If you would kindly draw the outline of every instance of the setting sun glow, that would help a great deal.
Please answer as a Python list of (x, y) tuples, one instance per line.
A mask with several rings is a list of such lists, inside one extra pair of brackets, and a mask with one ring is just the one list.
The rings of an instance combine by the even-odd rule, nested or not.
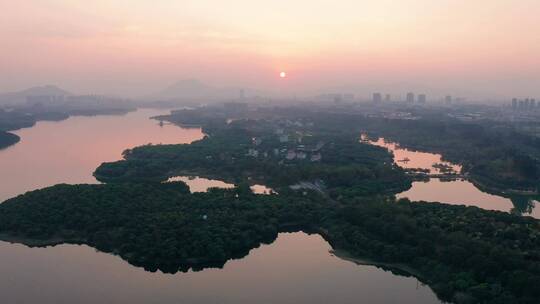
[[(195, 78), (218, 87), (241, 87), (271, 90), (277, 79), (295, 83), (285, 90), (312, 96), (339, 87), (347, 86), (344, 90), (368, 96), (374, 88), (396, 94), (411, 90), (420, 90), (429, 95), (445, 96), (450, 92), (472, 98), (511, 98), (515, 95), (531, 96), (537, 94), (540, 81), (540, 28), (539, 23), (540, 1), (536, 0), (438, 0), (381, 0), (377, 1), (331, 0), (262, 1), (239, 0), (227, 1), (227, 11), (211, 0), (111, 1), (43, 0), (0, 1), (0, 11), (5, 12), (0, 21), (0, 70), (5, 72), (0, 79), (0, 91), (15, 91), (36, 85), (53, 83), (75, 92), (94, 92), (111, 95), (147, 96), (178, 80)], [(114, 68), (106, 78), (101, 73)]]

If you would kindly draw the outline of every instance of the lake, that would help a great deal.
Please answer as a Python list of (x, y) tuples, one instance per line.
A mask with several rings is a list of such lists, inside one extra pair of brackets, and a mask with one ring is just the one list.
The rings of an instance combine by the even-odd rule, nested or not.
[[(519, 197), (509, 198), (485, 192), (481, 190), (469, 181), (460, 179), (448, 181), (436, 178), (432, 178), (427, 181), (415, 181), (410, 189), (397, 195), (398, 198), (407, 198), (413, 201), (432, 201), (450, 204), (476, 206), (485, 209), (520, 213), (524, 215), (540, 218), (540, 208), (538, 202), (526, 197)], [(443, 164), (448, 166), (456, 172), (461, 172), (461, 165), (443, 161), (441, 154), (414, 151), (400, 147), (398, 143), (389, 142), (382, 138), (375, 141), (367, 141), (371, 144), (386, 148), (394, 154), (394, 161), (400, 166), (407, 169), (415, 168), (426, 169), (433, 173), (440, 173), (440, 170), (433, 164)], [(366, 137), (361, 137), (365, 141)]]
[(153, 273), (132, 266), (115, 256), (98, 252), (88, 246), (68, 245), (31, 249), (22, 245), (11, 245), (0, 242), (0, 290), (3, 303), (39, 303), (44, 304), (83, 303), (263, 303), (406, 303), (414, 304), (441, 303), (429, 288), (419, 283), (416, 279), (399, 276), (372, 266), (360, 266), (333, 256), (330, 252), (330, 246), (318, 235), (308, 235), (304, 233), (281, 233), (275, 242), (252, 250), (246, 258), (227, 262), (223, 269), (209, 269), (199, 272), (191, 272), (172, 275), (159, 272)]
[(152, 116), (168, 113), (162, 110), (144, 109), (123, 115), (89, 116), (79, 116), (71, 117), (66, 120), (57, 122), (42, 121), (37, 123), (34, 127), (22, 129), (14, 132), (22, 138), (20, 142), (6, 149), (0, 151), (0, 180), (2, 184), (0, 191), (0, 202), (6, 199), (25, 192), (60, 183), (76, 184), (81, 183), (97, 183), (92, 174), (99, 165), (104, 162), (122, 159), (122, 152), (126, 149), (150, 143), (158, 144), (187, 143), (203, 138), (204, 134), (200, 128), (193, 128), (187, 129), (167, 124), (160, 126), (157, 121), (148, 119)]
[[(281, 233), (276, 241), (253, 250), (245, 258), (227, 262), (223, 269), (206, 269), (202, 271), (174, 274), (152, 273), (131, 265), (116, 256), (100, 252), (83, 245), (64, 245), (42, 248), (29, 248), (23, 245), (0, 242), (0, 291), (2, 302), (54, 304), (69, 303), (322, 303), (441, 303), (430, 288), (419, 283), (415, 278), (400, 276), (373, 266), (358, 265), (333, 256), (330, 245), (318, 235), (300, 233)], [(97, 183), (91, 174), (101, 162), (119, 160), (124, 149), (148, 143), (189, 143), (203, 137), (202, 129), (188, 129), (166, 124), (162, 126), (148, 118), (165, 112), (145, 109), (119, 116), (72, 117), (61, 122), (40, 122), (34, 127), (17, 131), (22, 142), (0, 152), (0, 201), (27, 191), (60, 183)], [(223, 186), (222, 182), (194, 177), (183, 177), (193, 191), (204, 191), (211, 186)], [(262, 194), (270, 189), (256, 184), (253, 189)]]

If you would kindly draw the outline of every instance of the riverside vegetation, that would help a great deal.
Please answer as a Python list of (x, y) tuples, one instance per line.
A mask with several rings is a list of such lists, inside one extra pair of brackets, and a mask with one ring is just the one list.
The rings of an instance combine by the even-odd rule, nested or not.
[(378, 119), (366, 119), (364, 125), (366, 130), (372, 136), (381, 136), (393, 141), (399, 142), (402, 147), (442, 154), (449, 161), (461, 164), (464, 170), (474, 182), (492, 190), (496, 192), (508, 192), (537, 194), (540, 186), (540, 138), (521, 133), (510, 124), (490, 122), (465, 122), (449, 119), (442, 119), (437, 116), (425, 119), (396, 121), (390, 122)]
[[(190, 145), (143, 146), (125, 152), (125, 160), (103, 164), (94, 172), (97, 178), (108, 183), (100, 185), (59, 185), (31, 192), (9, 200), (0, 205), (0, 231), (2, 238), (33, 245), (41, 245), (61, 243), (86, 243), (103, 251), (115, 253), (133, 264), (151, 270), (173, 272), (222, 266), (228, 259), (241, 257), (260, 244), (272, 242), (280, 231), (303, 231), (320, 234), (336, 249), (381, 266), (410, 273), (431, 286), (441, 299), (461, 303), (538, 303), (540, 292), (534, 287), (540, 278), (540, 221), (531, 218), (477, 208), (423, 202), (395, 201), (393, 194), (411, 185), (404, 171), (391, 162), (391, 156), (385, 149), (360, 143), (355, 128), (342, 129), (338, 127), (344, 120), (332, 123), (327, 116), (318, 115), (316, 119), (274, 119), (240, 120), (230, 124), (210, 116), (200, 120), (208, 137)], [(168, 177), (187, 172), (204, 176), (216, 176), (239, 185), (233, 189), (213, 189), (206, 193), (190, 193), (186, 185), (180, 182), (163, 183)], [(254, 195), (249, 188), (249, 182), (263, 182), (276, 189), (279, 195)], [(289, 187), (303, 182), (323, 186), (295, 191)], [(319, 155), (322, 157), (290, 157), (292, 152)], [(279, 140), (287, 133), (289, 141)]]

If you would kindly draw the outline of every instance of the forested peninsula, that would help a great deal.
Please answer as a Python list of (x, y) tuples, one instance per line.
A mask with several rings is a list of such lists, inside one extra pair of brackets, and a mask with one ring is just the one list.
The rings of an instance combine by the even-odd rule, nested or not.
[(2, 149), (14, 144), (20, 141), (20, 137), (14, 134), (8, 132), (0, 131), (0, 149)]

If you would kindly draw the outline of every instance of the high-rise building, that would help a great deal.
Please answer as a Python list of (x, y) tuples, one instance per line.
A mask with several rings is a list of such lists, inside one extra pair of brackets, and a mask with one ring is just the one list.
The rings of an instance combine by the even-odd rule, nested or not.
[(376, 103), (381, 103), (382, 101), (382, 97), (381, 93), (374, 93), (372, 99), (373, 102)]
[(244, 89), (240, 89), (239, 94), (239, 98), (242, 102), (243, 101), (245, 100), (245, 91)]
[(530, 100), (530, 108), (532, 109), (536, 107), (536, 101), (534, 98)]
[(517, 109), (518, 105), (518, 100), (517, 98), (513, 98), (512, 101), (512, 107), (514, 110)]
[(414, 103), (415, 101), (415, 97), (414, 93), (410, 92), (408, 94), (407, 92), (406, 98), (406, 102), (409, 103)]
[(417, 103), (424, 104), (425, 104), (427, 99), (426, 95), (424, 94), (419, 94), (418, 97), (417, 101), (419, 102)]
[(445, 104), (451, 104), (452, 102), (452, 98), (453, 100), (452, 96), (448, 95), (445, 97)]
[(386, 94), (385, 97), (385, 102), (391, 102), (391, 98), (392, 99), (390, 94)]

